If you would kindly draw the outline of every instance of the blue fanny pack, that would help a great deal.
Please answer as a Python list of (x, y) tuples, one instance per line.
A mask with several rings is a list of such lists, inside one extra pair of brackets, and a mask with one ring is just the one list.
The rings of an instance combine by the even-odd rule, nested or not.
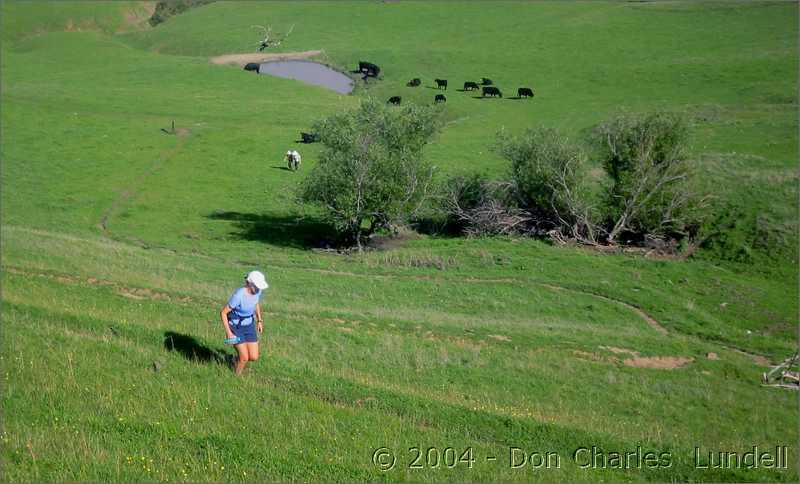
[(244, 326), (252, 324), (254, 321), (254, 315), (251, 315), (243, 317), (229, 313), (229, 318), (228, 316), (229, 323), (239, 326)]

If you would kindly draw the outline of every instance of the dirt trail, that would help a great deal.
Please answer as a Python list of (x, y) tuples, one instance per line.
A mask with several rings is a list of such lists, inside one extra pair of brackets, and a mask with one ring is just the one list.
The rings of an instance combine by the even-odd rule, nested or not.
[(128, 187), (121, 192), (114, 200), (109, 208), (104, 212), (98, 225), (103, 231), (107, 231), (108, 220), (116, 211), (135, 195), (139, 189), (141, 189), (145, 182), (182, 149), (184, 144), (184, 139), (188, 134), (187, 130), (183, 129), (177, 131), (179, 140), (177, 145), (153, 162), (151, 166)]
[(722, 344), (720, 345), (728, 349), (737, 353), (745, 356), (751, 359), (755, 363), (760, 366), (769, 367), (772, 365), (771, 361), (767, 357), (753, 353), (734, 347)]
[(181, 296), (163, 291), (153, 290), (139, 287), (127, 286), (111, 281), (104, 280), (93, 277), (79, 277), (67, 275), (21, 269), (16, 267), (4, 266), (3, 270), (9, 273), (24, 276), (33, 276), (51, 279), (63, 284), (87, 284), (93, 286), (105, 286), (113, 288), (118, 295), (132, 299), (145, 299), (167, 301), (186, 303), (194, 303), (198, 301), (188, 296)]
[(627, 366), (639, 368), (664, 369), (668, 369), (668, 370), (681, 368), (695, 360), (689, 357), (674, 357), (660, 356), (658, 357), (635, 357), (623, 360), (623, 363)]
[(263, 53), (254, 53), (232, 54), (223, 55), (210, 58), (211, 63), (219, 65), (236, 65), (243, 67), (248, 63), (261, 63), (270, 61), (285, 60), (298, 60), (307, 59), (322, 54), (323, 50), (311, 50), (309, 51), (296, 52), (276, 53), (267, 54)]
[[(652, 317), (638, 307), (624, 301), (595, 293), (553, 284), (534, 281), (521, 280), (510, 278), (471, 278), (466, 278), (458, 279), (458, 282), (484, 284), (489, 283), (504, 284), (529, 283), (550, 289), (556, 291), (568, 291), (577, 293), (604, 300), (627, 308), (635, 313), (647, 323), (652, 328), (663, 335), (669, 335), (668, 330)], [(344, 276), (363, 277), (393, 279), (405, 279), (447, 282), (447, 279), (427, 276), (404, 276), (377, 274), (361, 274), (349, 272), (310, 268), (309, 267), (308, 271)]]
[[(557, 291), (568, 291), (596, 298), (622, 306), (634, 312), (651, 327), (662, 335), (669, 335), (667, 329), (641, 309), (627, 302), (591, 292), (542, 282), (509, 278), (481, 278), (468, 277), (457, 279), (457, 282), (473, 284), (514, 284), (529, 283)], [(374, 279), (395, 280), (414, 280), (440, 282), (451, 282), (446, 278), (429, 276), (374, 274), (364, 274), (352, 272), (313, 268), (291, 267), (296, 270), (303, 270), (315, 273), (349, 277), (361, 277)], [(119, 199), (108, 211), (102, 222), (102, 226), (104, 230), (109, 215), (120, 205), (131, 196), (124, 192)], [(195, 256), (214, 258), (201, 254), (191, 254)], [(249, 265), (249, 263), (241, 261), (233, 261), (245, 265)]]
[[(657, 356), (643, 357), (638, 351), (610, 346), (599, 346), (599, 349), (613, 353), (616, 355), (626, 355), (630, 357), (624, 359), (621, 363), (627, 366), (638, 368), (672, 370), (682, 368), (695, 360), (691, 357), (671, 356)], [(581, 359), (599, 362), (605, 362), (617, 365), (620, 363), (620, 357), (614, 356), (604, 356), (597, 353), (578, 350), (573, 350), (573, 354)]]
[(634, 312), (642, 318), (651, 327), (663, 335), (668, 335), (668, 331), (657, 321), (646, 313), (641, 309), (624, 301), (595, 293), (544, 283), (535, 283), (554, 290), (565, 290), (591, 296), (620, 305)]
[[(186, 304), (214, 304), (210, 300), (175, 294), (170, 292), (122, 285), (116, 282), (104, 280), (93, 277), (79, 277), (42, 271), (30, 270), (5, 265), (2, 269), (9, 273), (20, 275), (49, 278), (65, 284), (84, 284), (113, 287), (117, 294), (132, 299), (145, 299), (178, 302)], [(637, 351), (609, 346), (602, 346), (598, 348), (617, 354), (626, 354), (632, 357), (623, 361), (627, 366), (650, 368), (679, 368), (693, 361), (693, 358), (673, 357), (641, 357)], [(566, 290), (592, 296), (624, 306), (636, 312), (655, 329), (666, 336), (668, 332), (659, 323), (638, 308), (622, 301), (592, 293), (550, 284), (528, 281), (553, 290)], [(717, 341), (719, 346), (747, 357), (760, 366), (770, 366), (770, 360), (765, 356), (743, 350)], [(511, 279), (470, 279), (465, 282), (502, 283), (522, 282)], [(373, 276), (335, 271), (308, 269), (317, 272), (322, 272), (342, 275), (372, 277)], [(313, 319), (309, 317), (286, 313), (281, 316), (291, 319)], [(507, 336), (490, 334), (490, 338), (500, 341), (512, 341)], [(344, 321), (334, 318), (312, 318), (316, 320), (340, 323)], [(594, 359), (603, 359), (598, 355), (592, 353)], [(421, 279), (424, 277), (405, 276), (414, 279)], [(389, 278), (394, 276), (381, 275), (380, 277)], [(586, 356), (590, 353), (580, 352)], [(268, 313), (274, 315), (280, 313)]]

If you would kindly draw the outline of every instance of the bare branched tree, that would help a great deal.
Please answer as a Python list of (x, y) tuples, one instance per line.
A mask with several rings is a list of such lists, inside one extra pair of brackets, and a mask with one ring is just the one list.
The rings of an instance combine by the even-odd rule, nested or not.
[(532, 216), (525, 211), (520, 209), (509, 201), (513, 198), (514, 184), (506, 181), (491, 181), (480, 176), (467, 177), (458, 177), (451, 179), (445, 189), (441, 202), (446, 212), (460, 224), (462, 232), (469, 236), (522, 234), (529, 232), (534, 225)]
[(277, 46), (281, 44), (292, 32), (294, 28), (294, 23), (287, 33), (280, 34), (282, 33), (273, 34), (271, 25), (267, 26), (254, 25), (250, 27), (253, 28), (260, 29), (263, 33), (263, 39), (258, 42), (260, 52), (270, 47)]
[(662, 239), (668, 235), (686, 236), (687, 227), (698, 221), (699, 214), (710, 200), (691, 191), (688, 181), (690, 175), (686, 144), (688, 132), (685, 120), (679, 116), (667, 113), (656, 113), (646, 116), (621, 116), (600, 126), (599, 130), (603, 164), (613, 183), (608, 195), (609, 219), (608, 243), (615, 243), (620, 234), (627, 231), (643, 234), (654, 239)]
[[(593, 213), (593, 208), (579, 192), (586, 189), (581, 175), (577, 174), (582, 169), (580, 165), (584, 162), (579, 156), (566, 157), (562, 164), (554, 164), (551, 178), (548, 182), (554, 194), (559, 194), (551, 199), (552, 212), (558, 220), (557, 228), (549, 232), (550, 237), (562, 243), (567, 239), (574, 239), (581, 243), (592, 245), (598, 245), (598, 233), (602, 230), (595, 221), (596, 218)], [(559, 203), (554, 202), (557, 198)]]

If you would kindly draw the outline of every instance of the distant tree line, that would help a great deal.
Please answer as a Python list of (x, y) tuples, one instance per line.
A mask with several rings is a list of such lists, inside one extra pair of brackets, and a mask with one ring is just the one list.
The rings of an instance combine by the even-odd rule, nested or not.
[(157, 2), (155, 10), (149, 21), (151, 26), (155, 26), (165, 21), (169, 18), (192, 8), (200, 6), (214, 2), (216, 0), (164, 0)]

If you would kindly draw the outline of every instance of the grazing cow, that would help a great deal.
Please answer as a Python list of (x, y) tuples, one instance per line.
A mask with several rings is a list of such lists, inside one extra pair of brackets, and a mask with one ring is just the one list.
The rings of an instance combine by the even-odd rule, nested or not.
[(309, 133), (301, 132), (301, 138), (303, 143), (313, 143), (319, 141), (319, 135), (316, 133)]
[(479, 89), (479, 87), (477, 83), (469, 81), (468, 81), (464, 83), (464, 87), (463, 90), (465, 91), (469, 91)]
[(502, 98), (502, 93), (499, 89), (499, 88), (492, 86), (484, 86), (482, 89), (482, 96), (498, 96)]
[(446, 100), (447, 100), (445, 96), (441, 94), (437, 94), (435, 97), (435, 103), (446, 102)]
[(360, 61), (359, 64), (359, 71), (363, 73), (365, 79), (368, 77), (375, 77), (377, 78), (380, 71), (380, 68), (376, 65), (370, 62)]
[(485, 78), (481, 78), (481, 85), (487, 86), (488, 85), (493, 85), (493, 81), (491, 79)]
[(249, 71), (254, 71), (258, 73), (260, 65), (257, 63), (248, 63), (244, 66), (244, 70)]
[(534, 94), (531, 88), (522, 87), (518, 89), (518, 96), (519, 98), (526, 97), (534, 97)]
[(407, 84), (408, 87), (417, 87), (421, 85), (421, 81), (419, 78), (415, 78), (410, 81)]
[(437, 89), (443, 87), (444, 87), (445, 90), (447, 90), (447, 84), (448, 84), (447, 80), (441, 79), (435, 79), (435, 82), (437, 86)]
[(398, 105), (401, 103), (401, 97), (399, 96), (394, 96), (390, 98), (389, 97), (388, 103)]
[(299, 169), (301, 162), (301, 157), (299, 153), (295, 150), (290, 150), (286, 152), (286, 157), (288, 168), (292, 171), (296, 171)]

